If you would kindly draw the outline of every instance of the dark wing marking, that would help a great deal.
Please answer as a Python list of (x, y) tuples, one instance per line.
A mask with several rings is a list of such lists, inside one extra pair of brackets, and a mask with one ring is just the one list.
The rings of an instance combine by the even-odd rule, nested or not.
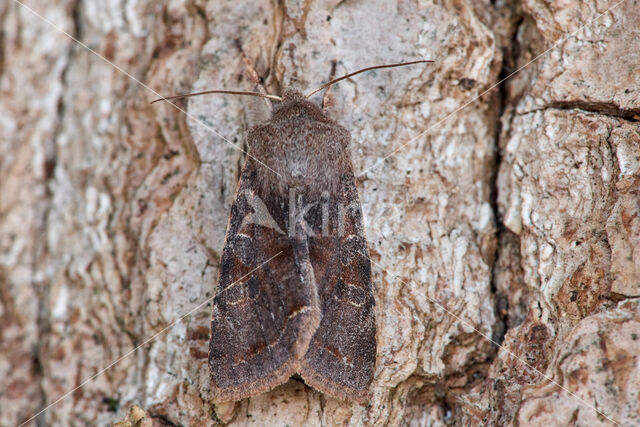
[[(370, 260), (362, 223), (362, 215), (353, 174), (349, 171), (341, 177), (340, 185), (335, 194), (331, 195), (329, 202), (329, 217), (333, 224), (325, 238), (319, 235), (310, 239), (310, 256), (318, 289), (322, 318), (301, 364), (300, 373), (306, 383), (324, 393), (343, 399), (360, 401), (364, 400), (373, 377), (376, 357), (376, 331)], [(309, 222), (314, 224), (314, 230), (321, 229), (321, 210), (317, 209)], [(343, 227), (337, 227), (336, 220), (342, 216)]]
[[(213, 301), (209, 363), (211, 373), (214, 401), (237, 400), (266, 391), (284, 382), (297, 371), (299, 362), (308, 348), (308, 343), (319, 322), (319, 311), (316, 292), (303, 277), (309, 275), (309, 268), (299, 268), (294, 259), (292, 243), (281, 230), (286, 230), (287, 200), (272, 196), (262, 200), (266, 209), (277, 225), (261, 216), (259, 203), (255, 200), (260, 177), (256, 164), (249, 159), (244, 169), (232, 207), (222, 256), (217, 294)], [(280, 255), (237, 283), (233, 283), (281, 251)], [(253, 215), (252, 220), (243, 220), (249, 215)]]

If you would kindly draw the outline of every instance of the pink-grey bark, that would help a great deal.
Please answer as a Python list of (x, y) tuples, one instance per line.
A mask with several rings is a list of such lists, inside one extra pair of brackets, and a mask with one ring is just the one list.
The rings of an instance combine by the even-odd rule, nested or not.
[[(169, 95), (213, 88), (253, 90), (247, 65), (255, 70), (271, 94), (291, 86), (307, 92), (328, 79), (334, 59), (338, 76), (369, 65), (432, 58), (436, 64), (367, 73), (334, 86), (333, 117), (352, 133), (352, 153), (373, 267), (378, 338), (377, 369), (367, 405), (349, 404), (324, 396), (294, 379), (271, 391), (236, 403), (212, 404), (207, 356), (210, 308), (203, 306), (44, 412), (38, 419), (45, 425), (137, 423), (264, 425), (440, 425), (446, 423), (508, 425), (631, 425), (640, 422), (640, 97), (640, 5), (637, 0), (609, 1), (366, 1), (31, 0), (24, 3), (109, 61), (104, 61), (12, 0), (0, 4), (0, 363), (0, 425), (18, 425), (155, 335), (213, 295), (229, 210), (244, 157), (230, 142), (241, 147), (252, 116), (251, 101), (238, 97), (211, 95), (178, 102), (187, 114), (166, 103), (148, 105), (158, 94)], [(495, 87), (502, 78), (526, 65), (524, 69)]]

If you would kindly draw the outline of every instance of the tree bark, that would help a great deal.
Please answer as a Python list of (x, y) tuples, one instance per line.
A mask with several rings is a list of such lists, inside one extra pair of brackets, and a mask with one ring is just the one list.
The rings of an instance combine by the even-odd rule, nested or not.
[[(206, 1), (32, 0), (24, 3), (41, 17), (13, 0), (0, 3), (0, 125), (2, 152), (0, 167), (0, 425), (54, 425), (130, 423), (186, 425), (439, 425), (443, 424), (586, 425), (637, 424), (640, 416), (640, 105), (640, 5), (637, 0), (584, 2), (532, 0), (415, 2), (361, 1)], [(158, 97), (215, 88), (253, 90), (251, 68), (269, 93), (280, 94), (286, 86), (310, 91), (328, 79), (335, 60), (337, 76), (371, 65), (430, 58), (436, 63), (364, 74), (335, 85), (332, 116), (352, 133), (352, 152), (372, 262), (379, 349), (375, 376), (366, 405), (350, 404), (322, 395), (295, 378), (269, 392), (234, 403), (212, 404), (207, 363), (210, 305), (190, 312), (214, 294), (228, 215), (242, 163), (245, 133), (252, 120), (251, 101), (233, 96), (209, 95), (176, 102), (183, 112), (167, 103), (148, 104)]]

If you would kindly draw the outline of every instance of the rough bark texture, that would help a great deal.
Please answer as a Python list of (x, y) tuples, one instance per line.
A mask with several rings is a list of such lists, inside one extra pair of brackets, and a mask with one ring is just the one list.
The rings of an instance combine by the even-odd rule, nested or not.
[[(597, 425), (640, 423), (640, 99), (640, 1), (628, 0), (580, 30), (615, 1), (385, 1), (213, 1), (31, 0), (27, 5), (122, 69), (117, 70), (11, 0), (0, 3), (0, 327), (0, 426), (21, 423), (139, 345), (145, 345), (38, 416), (42, 425), (106, 424), (125, 419), (151, 424), (410, 425), (446, 424)], [(336, 86), (333, 116), (353, 134), (352, 158), (358, 179), (374, 273), (378, 342), (377, 369), (367, 405), (352, 405), (324, 396), (295, 379), (267, 393), (235, 403), (211, 405), (207, 352), (210, 311), (205, 305), (146, 344), (147, 340), (213, 295), (229, 209), (244, 156), (200, 122), (241, 147), (251, 115), (245, 98), (222, 96), (200, 97), (178, 103), (190, 117), (167, 104), (148, 105), (157, 96), (132, 78), (165, 95), (214, 88), (253, 89), (241, 51), (272, 94), (290, 85), (306, 91), (326, 80), (336, 59), (338, 75), (374, 64), (426, 58), (436, 59), (434, 65), (368, 73)], [(456, 110), (559, 41), (559, 46), (461, 111)], [(394, 156), (374, 165), (407, 142)]]

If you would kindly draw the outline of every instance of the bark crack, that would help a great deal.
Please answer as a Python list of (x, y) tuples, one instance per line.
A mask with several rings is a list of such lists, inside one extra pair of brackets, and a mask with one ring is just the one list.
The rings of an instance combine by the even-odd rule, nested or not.
[[(66, 113), (65, 95), (68, 84), (67, 75), (75, 52), (73, 42), (69, 41), (65, 54), (65, 63), (60, 75), (61, 89), (56, 108), (56, 123), (50, 140), (43, 142), (46, 155), (43, 161), (44, 172), (42, 184), (45, 188), (42, 201), (43, 205), (42, 217), (39, 233), (46, 236), (50, 228), (53, 196), (51, 189), (50, 181), (54, 181), (54, 174), (57, 163), (57, 142), (62, 132), (64, 120)], [(34, 350), (34, 361), (39, 380), (38, 383), (39, 402), (37, 413), (46, 407), (48, 401), (45, 383), (46, 375), (45, 368), (41, 357), (51, 332), (50, 293), (50, 286), (43, 286), (38, 290), (38, 284), (42, 285), (46, 280), (33, 278), (31, 282), (36, 286), (36, 293), (38, 300), (38, 316), (36, 320), (38, 341)], [(44, 267), (39, 267), (41, 260), (49, 258), (50, 254), (48, 239), (36, 239), (33, 249), (32, 263), (30, 267), (32, 275), (37, 274), (38, 270), (47, 270), (46, 260)], [(73, 3), (68, 16), (72, 19), (73, 27), (71, 33), (73, 37), (79, 38), (80, 30), (80, 0)], [(45, 414), (41, 413), (35, 420), (38, 424), (44, 421)], [(48, 274), (41, 275), (46, 278)]]
[[(498, 205), (498, 178), (502, 160), (500, 145), (500, 140), (503, 129), (502, 121), (505, 114), (514, 115), (508, 108), (508, 95), (507, 86), (509, 81), (508, 77), (513, 73), (519, 53), (518, 35), (524, 23), (524, 18), (521, 13), (512, 29), (508, 46), (503, 53), (501, 68), (497, 78), (499, 82), (497, 97), (498, 112), (495, 117), (494, 152), (494, 165), (490, 182), (490, 204), (493, 214), (495, 224), (496, 244), (494, 262), (490, 269), (490, 283), (494, 309), (497, 321), (492, 332), (492, 340), (500, 346), (503, 342), (508, 329), (509, 301), (501, 299), (497, 284), (498, 259), (503, 241), (500, 237), (506, 230), (501, 218)], [(489, 364), (497, 356), (497, 352), (487, 360)]]
[(640, 121), (640, 108), (634, 109), (623, 109), (616, 107), (613, 103), (599, 102), (592, 102), (576, 100), (574, 101), (554, 101), (550, 102), (545, 105), (523, 111), (515, 113), (521, 116), (531, 113), (549, 110), (549, 109), (564, 110), (580, 110), (584, 112), (607, 116), (616, 118), (620, 118), (632, 121)]
[(6, 49), (5, 45), (6, 41), (5, 37), (6, 19), (8, 12), (8, 6), (1, 10), (0, 11), (0, 78), (3, 75), (5, 67), (5, 54), (6, 56), (5, 49)]

